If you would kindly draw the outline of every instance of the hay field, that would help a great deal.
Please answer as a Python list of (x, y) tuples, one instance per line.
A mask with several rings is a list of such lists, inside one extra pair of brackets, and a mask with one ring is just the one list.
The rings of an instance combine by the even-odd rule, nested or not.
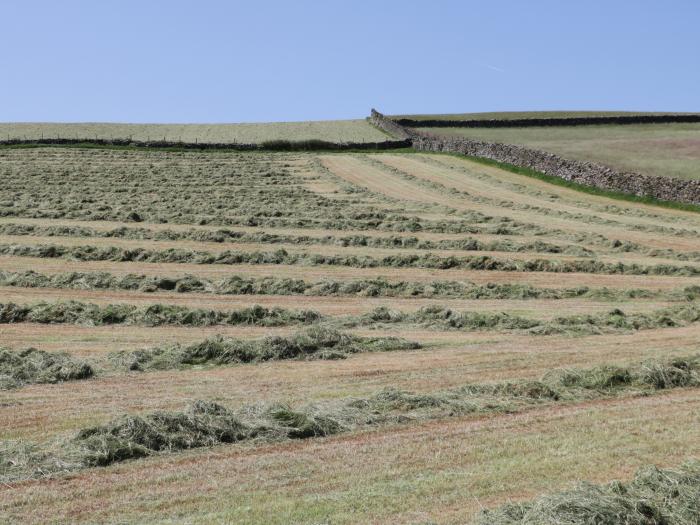
[(298, 141), (307, 140), (323, 140), (336, 143), (357, 142), (381, 142), (387, 140), (388, 136), (364, 120), (352, 120), (291, 122), (219, 124), (133, 124), (111, 123), (0, 123), (0, 140), (20, 139), (33, 140), (45, 138), (83, 139), (87, 140), (102, 139), (130, 139), (136, 141), (161, 141), (195, 143), (224, 143), (257, 144), (267, 141), (280, 140)]
[(676, 469), (700, 453), (700, 214), (584, 194), (453, 156), (417, 153), (239, 153), (40, 148), (0, 150), (0, 501), (0, 520), (12, 523), (424, 523), (515, 523), (501, 505), (555, 495), (582, 481), (631, 483), (636, 470), (647, 465)]
[(520, 145), (554, 153), (566, 158), (600, 163), (624, 171), (631, 171), (649, 175), (675, 177), (685, 179), (700, 179), (700, 123), (674, 123), (669, 124), (603, 125), (510, 128), (418, 128), (425, 131), (442, 135), (453, 135), (471, 139)]

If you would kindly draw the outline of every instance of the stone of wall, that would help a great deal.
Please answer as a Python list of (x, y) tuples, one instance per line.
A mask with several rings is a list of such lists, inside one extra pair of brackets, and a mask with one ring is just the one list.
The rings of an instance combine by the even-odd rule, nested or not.
[(373, 109), (371, 118), (376, 125), (387, 131), (402, 128), (404, 136), (410, 137), (414, 149), (422, 151), (449, 152), (488, 159), (523, 168), (527, 168), (547, 175), (588, 186), (662, 200), (694, 204), (700, 204), (700, 180), (686, 180), (668, 177), (651, 176), (628, 172), (621, 172), (599, 164), (565, 159), (554, 154), (514, 145), (477, 141), (453, 137), (439, 136), (406, 128), (377, 112)]
[(398, 124), (394, 121), (386, 117), (374, 109), (371, 109), (371, 111), (369, 119), (370, 123), (394, 137), (403, 140), (410, 140), (414, 135), (418, 135), (414, 131), (406, 128)]
[(504, 119), (466, 120), (441, 120), (437, 119), (423, 120), (401, 118), (393, 120), (396, 124), (407, 127), (457, 127), (480, 128), (525, 127), (571, 126), (590, 125), (613, 124), (617, 125), (630, 124), (687, 123), (700, 123), (700, 115), (667, 114), (669, 115), (636, 115), (614, 116), (568, 117)]

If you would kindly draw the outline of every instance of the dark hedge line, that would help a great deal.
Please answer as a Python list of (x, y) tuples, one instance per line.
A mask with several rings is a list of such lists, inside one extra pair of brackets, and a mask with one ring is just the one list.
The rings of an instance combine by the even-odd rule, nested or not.
[(256, 144), (222, 143), (200, 143), (165, 141), (135, 141), (128, 139), (97, 139), (43, 138), (41, 139), (12, 139), (0, 141), (0, 146), (53, 146), (116, 147), (162, 149), (189, 150), (249, 151), (336, 151), (359, 150), (382, 150), (404, 148), (412, 146), (410, 140), (390, 140), (379, 142), (358, 142), (336, 143), (320, 140), (302, 140), (298, 141), (280, 140), (267, 141)]

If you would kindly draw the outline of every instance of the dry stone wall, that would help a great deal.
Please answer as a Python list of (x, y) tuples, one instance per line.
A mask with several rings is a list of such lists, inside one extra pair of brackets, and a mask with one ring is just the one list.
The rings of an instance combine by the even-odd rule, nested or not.
[(422, 151), (448, 152), (489, 159), (519, 167), (533, 170), (544, 174), (583, 185), (645, 197), (692, 204), (700, 204), (700, 180), (686, 180), (668, 177), (652, 176), (629, 172), (621, 172), (599, 164), (565, 159), (555, 154), (514, 145), (477, 141), (452, 137), (445, 137), (418, 131), (402, 126), (373, 109), (370, 120), (377, 126), (394, 135), (410, 138), (414, 149)]
[(535, 118), (505, 119), (461, 120), (444, 120), (436, 119), (424, 120), (401, 118), (393, 120), (399, 125), (409, 127), (457, 127), (480, 128), (525, 127), (571, 126), (613, 124), (617, 125), (630, 124), (679, 123), (700, 123), (700, 114), (668, 114), (666, 115), (635, 115), (613, 116), (569, 117)]
[(374, 109), (371, 109), (369, 120), (372, 124), (395, 138), (405, 140), (409, 140), (413, 138), (413, 136), (417, 136), (416, 132), (398, 124), (394, 121), (386, 117)]

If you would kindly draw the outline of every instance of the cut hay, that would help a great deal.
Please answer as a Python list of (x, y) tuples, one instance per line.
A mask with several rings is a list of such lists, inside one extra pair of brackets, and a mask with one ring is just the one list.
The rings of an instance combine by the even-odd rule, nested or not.
[[(246, 405), (234, 410), (209, 401), (196, 401), (181, 412), (156, 411), (142, 415), (126, 414), (105, 424), (83, 429), (71, 441), (62, 444), (48, 443), (45, 449), (30, 447), (33, 451), (31, 455), (23, 454), (23, 468), (10, 468), (11, 458), (0, 456), (0, 464), (6, 463), (4, 478), (0, 472), (0, 481), (14, 481), (18, 475), (33, 476), (51, 475), (51, 469), (40, 471), (30, 458), (63, 471), (69, 463), (73, 469), (104, 465), (154, 454), (249, 440), (265, 442), (326, 436), (368, 427), (446, 418), (469, 414), (513, 413), (530, 407), (577, 402), (588, 399), (603, 399), (624, 395), (650, 395), (661, 389), (700, 385), (700, 356), (687, 359), (673, 359), (666, 361), (650, 361), (627, 367), (602, 366), (590, 369), (564, 371), (546, 376), (540, 381), (501, 382), (488, 384), (471, 384), (456, 388), (433, 392), (413, 392), (391, 388), (386, 388), (368, 397), (336, 399), (294, 408), (286, 403)], [(528, 523), (617, 523), (613, 521), (552, 522), (524, 521)], [(659, 373), (666, 378), (676, 378), (672, 381), (658, 382)], [(18, 454), (19, 448), (15, 447), (7, 454)], [(503, 516), (516, 511), (505, 510)], [(658, 371), (649, 376), (648, 370)], [(47, 450), (56, 451), (52, 456)]]
[(276, 326), (291, 324), (309, 324), (319, 320), (323, 317), (317, 312), (307, 310), (293, 311), (280, 308), (267, 308), (257, 305), (236, 310), (226, 311), (187, 308), (183, 306), (156, 304), (145, 306), (138, 306), (127, 304), (112, 304), (104, 306), (78, 301), (42, 302), (31, 305), (18, 305), (14, 303), (0, 303), (0, 323), (10, 323), (29, 322), (45, 324), (65, 323), (92, 326), (123, 324), (153, 326), (172, 325), (189, 326), (238, 325)]
[(605, 485), (583, 483), (571, 490), (538, 498), (531, 502), (504, 505), (498, 509), (484, 511), (478, 521), (479, 525), (695, 525), (700, 524), (700, 462), (694, 460), (677, 469), (661, 469), (651, 466), (641, 469), (629, 483), (615, 482)]
[(340, 332), (329, 327), (314, 326), (288, 337), (272, 336), (257, 340), (244, 340), (219, 336), (208, 338), (198, 343), (188, 345), (174, 344), (130, 352), (118, 352), (111, 355), (112, 361), (131, 370), (170, 369), (203, 364), (220, 365), (243, 363), (252, 363), (276, 360), (299, 359), (342, 359), (352, 354), (363, 352), (409, 350), (422, 348), (420, 344), (395, 337), (360, 337)]
[(0, 348), (0, 389), (18, 387), (26, 384), (39, 383), (55, 383), (90, 378), (94, 373), (93, 368), (86, 362), (75, 359), (64, 353), (53, 353), (31, 348), (15, 351)]

